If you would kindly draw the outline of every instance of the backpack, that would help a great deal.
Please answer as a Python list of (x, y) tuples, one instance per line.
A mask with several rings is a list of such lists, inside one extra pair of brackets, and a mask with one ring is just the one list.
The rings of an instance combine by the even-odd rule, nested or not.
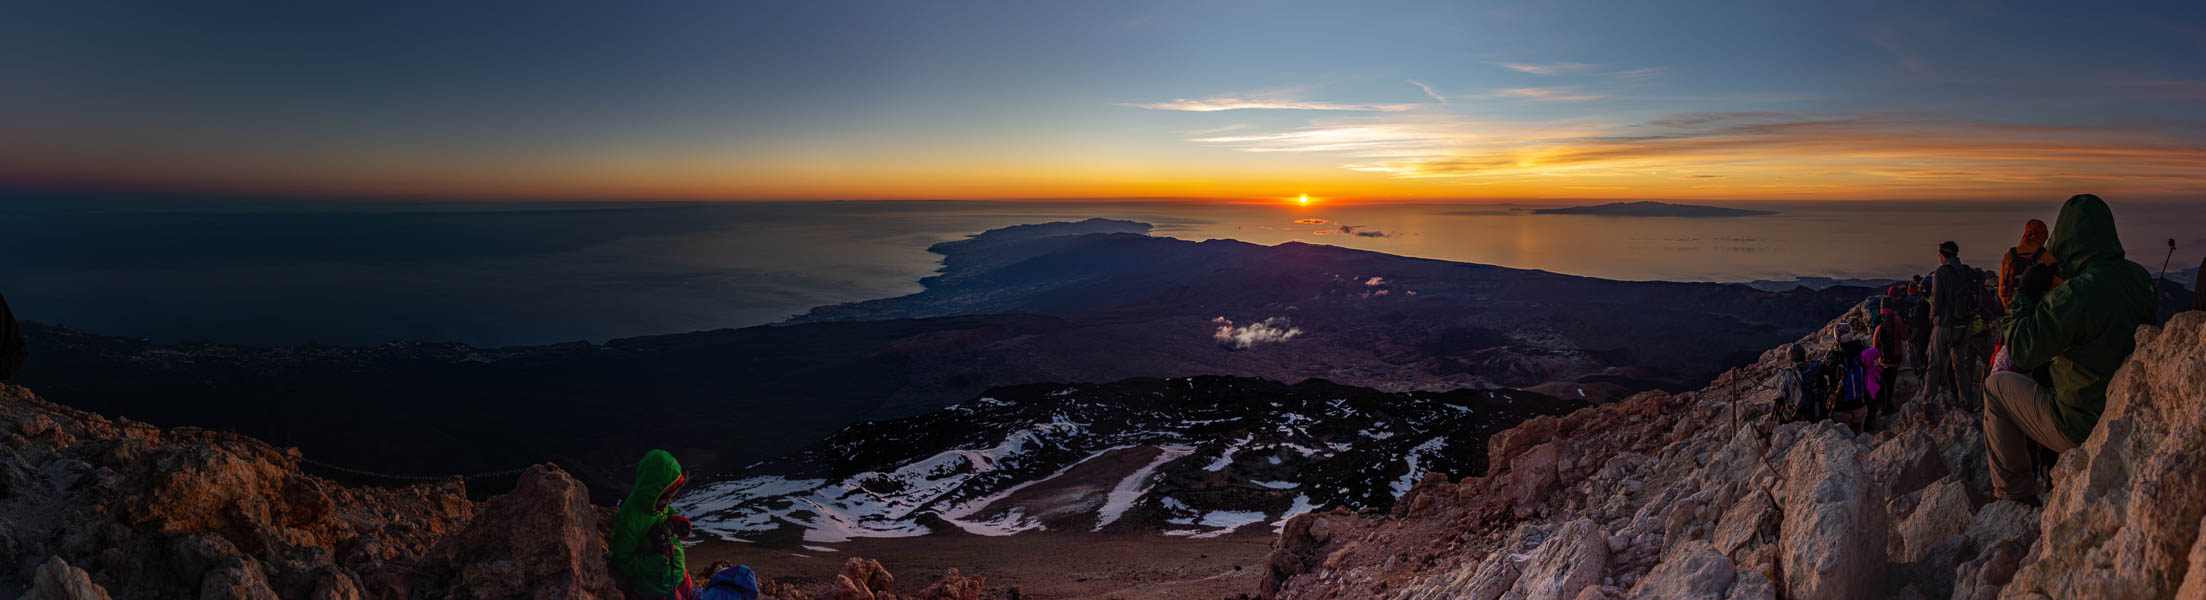
[(713, 575), (699, 595), (700, 600), (757, 600), (761, 597), (758, 583), (754, 571), (746, 566), (738, 565), (724, 569)]
[(1975, 318), (1995, 320), (2004, 315), (2005, 311), (2004, 304), (1999, 300), (1996, 290), (1987, 288), (1984, 274), (1978, 270), (1971, 279), (1969, 290), (1976, 307)]
[(1835, 412), (1851, 410), (1865, 406), (1870, 396), (1868, 389), (1868, 371), (1858, 355), (1846, 358), (1842, 367), (1839, 389), (1832, 396), (1831, 411)]
[(2042, 255), (2046, 253), (2046, 249), (2041, 247), (2028, 256), (2024, 256), (2018, 253), (2015, 248), (2010, 248), (2007, 254), (2004, 272), (1998, 286), (2000, 290), (2013, 290), (2018, 287), (2022, 273), (2032, 265), (2037, 263)]
[(1828, 392), (1824, 385), (1825, 380), (1822, 362), (1805, 362), (1781, 372), (1780, 387), (1781, 391), (1775, 411), (1778, 422), (1816, 421), (1824, 418), (1824, 401)]

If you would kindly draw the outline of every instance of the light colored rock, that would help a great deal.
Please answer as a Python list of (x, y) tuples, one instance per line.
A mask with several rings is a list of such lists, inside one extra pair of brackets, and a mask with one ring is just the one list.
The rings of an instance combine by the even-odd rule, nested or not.
[(32, 588), (20, 599), (25, 600), (109, 600), (110, 596), (104, 588), (92, 582), (84, 570), (70, 565), (58, 556), (52, 556), (35, 573)]
[(1916, 562), (1924, 559), (1951, 536), (1963, 533), (1971, 523), (1972, 519), (1968, 497), (1959, 481), (1947, 477), (1921, 490), (1921, 497), (1911, 514), (1899, 522), (1897, 529), (1899, 554), (1891, 558), (1899, 562)]
[(1744, 498), (1732, 504), (1719, 520), (1712, 538), (1714, 548), (1726, 556), (1732, 556), (1740, 549), (1756, 543), (1764, 537), (1776, 533), (1777, 509), (1769, 494), (1758, 489), (1751, 492)]
[(1580, 519), (1562, 525), (1546, 540), (1523, 566), (1523, 571), (1506, 597), (1527, 600), (1569, 600), (1589, 586), (1598, 584), (1605, 574), (1608, 556), (1606, 536), (1591, 520)]
[(1823, 424), (1807, 432), (1790, 454), (1787, 470), (1788, 481), (1780, 530), (1779, 552), (1787, 597), (1802, 598), (1854, 599), (1873, 597), (1886, 560), (1884, 553), (1886, 529), (1881, 503), (1865, 473), (1862, 449), (1842, 426)]
[(1939, 446), (1923, 431), (1907, 431), (1877, 446), (1869, 452), (1867, 463), (1872, 481), (1887, 491), (1888, 496), (1897, 496), (1914, 492), (1947, 475), (1947, 468)]
[(2181, 587), (2206, 509), (2206, 448), (2206, 368), (2206, 311), (2177, 314), (2164, 328), (2145, 326), (2136, 330), (2137, 349), (2110, 381), (2106, 406), (2098, 426), (2082, 446), (2063, 456), (2053, 471), (2054, 488), (2045, 505), (2040, 539), (2001, 596), (2110, 599), (2168, 597)]
[(1627, 597), (1636, 600), (1687, 599), (1723, 600), (1735, 577), (1735, 568), (1732, 561), (1717, 551), (1713, 545), (1703, 540), (1677, 545), (1663, 561), (1658, 564), (1634, 585)]

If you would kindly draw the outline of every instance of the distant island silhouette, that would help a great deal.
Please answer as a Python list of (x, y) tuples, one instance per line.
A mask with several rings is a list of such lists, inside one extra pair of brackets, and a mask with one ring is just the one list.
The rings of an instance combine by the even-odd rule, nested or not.
[(1754, 210), (1645, 201), (1633, 202), (1620, 202), (1598, 205), (1532, 210), (1533, 214), (1579, 215), (1654, 217), (1713, 218), (1774, 215), (1775, 211)]

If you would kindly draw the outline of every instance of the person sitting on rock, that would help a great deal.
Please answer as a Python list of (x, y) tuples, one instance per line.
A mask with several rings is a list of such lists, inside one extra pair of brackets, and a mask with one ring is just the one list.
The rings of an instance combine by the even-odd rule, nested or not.
[(2038, 493), (2028, 450), (2030, 440), (2058, 453), (2076, 447), (2089, 437), (2103, 410), (2108, 382), (2134, 349), (2135, 329), (2154, 320), (2156, 297), (2151, 276), (2143, 267), (2126, 259), (2110, 209), (2100, 198), (2085, 193), (2068, 199), (2060, 212), (2046, 248), (2057, 264), (2028, 266), (2017, 285), (2008, 314), (2004, 317), (2005, 345), (2013, 371), (1997, 372), (1986, 378), (1983, 424), (1995, 494), (2003, 498), (2036, 503)]
[(687, 569), (680, 538), (688, 536), (691, 529), (689, 520), (672, 512), (668, 505), (687, 481), (675, 457), (662, 450), (651, 450), (640, 461), (634, 487), (614, 514), (609, 548), (612, 571), (629, 600), (695, 600), (698, 596)]

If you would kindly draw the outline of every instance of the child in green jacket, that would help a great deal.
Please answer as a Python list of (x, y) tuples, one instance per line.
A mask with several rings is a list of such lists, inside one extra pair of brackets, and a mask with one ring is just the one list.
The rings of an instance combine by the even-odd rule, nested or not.
[(640, 461), (635, 485), (614, 515), (610, 543), (611, 569), (630, 600), (689, 600), (697, 596), (688, 574), (680, 538), (690, 535), (690, 520), (672, 512), (668, 505), (686, 482), (679, 463), (664, 450), (651, 450)]

